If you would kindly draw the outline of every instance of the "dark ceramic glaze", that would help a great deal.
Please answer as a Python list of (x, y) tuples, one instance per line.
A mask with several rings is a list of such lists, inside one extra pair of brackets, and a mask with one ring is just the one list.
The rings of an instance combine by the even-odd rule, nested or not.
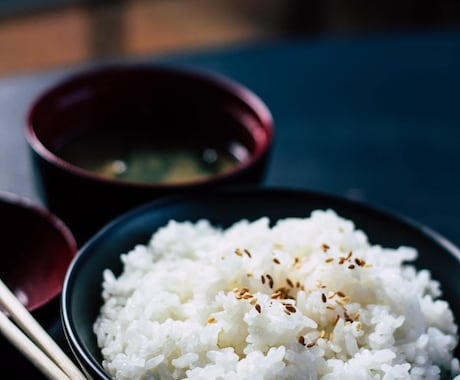
[[(127, 64), (101, 67), (76, 74), (51, 88), (40, 96), (30, 109), (25, 133), (30, 149), (39, 192), (47, 207), (69, 226), (80, 245), (108, 221), (134, 207), (162, 196), (202, 190), (208, 188), (232, 184), (258, 184), (264, 177), (273, 137), (273, 123), (271, 113), (263, 102), (250, 90), (231, 80), (215, 74), (154, 65)], [(65, 162), (55, 153), (58, 146), (65, 140), (87, 128), (102, 128), (106, 128), (109, 140), (111, 127), (134, 133), (142, 130), (151, 140), (175, 139), (182, 142), (195, 140), (212, 142), (233, 139), (242, 143), (249, 152), (249, 158), (228, 172), (192, 182), (174, 184), (140, 183), (108, 179)]]
[[(121, 272), (120, 254), (130, 251), (137, 243), (146, 244), (155, 230), (164, 225), (171, 219), (181, 221), (207, 218), (214, 224), (226, 227), (243, 218), (253, 220), (266, 215), (273, 221), (287, 217), (307, 217), (313, 209), (334, 209), (338, 214), (355, 222), (356, 226), (367, 233), (372, 244), (379, 244), (389, 247), (407, 245), (415, 247), (420, 252), (416, 264), (418, 268), (428, 268), (434, 278), (440, 281), (444, 299), (449, 301), (457, 321), (460, 321), (460, 278), (458, 274), (460, 270), (460, 252), (458, 248), (429, 228), (401, 216), (392, 214), (371, 206), (334, 196), (304, 191), (281, 189), (258, 189), (244, 188), (162, 199), (145, 205), (122, 216), (107, 226), (85, 244), (67, 274), (63, 290), (62, 316), (63, 326), (67, 339), (76, 357), (88, 374), (95, 379), (110, 379), (101, 367), (101, 359), (92, 327), (101, 306), (101, 286), (103, 269), (110, 268), (117, 275)], [(460, 357), (458, 349), (455, 356)]]

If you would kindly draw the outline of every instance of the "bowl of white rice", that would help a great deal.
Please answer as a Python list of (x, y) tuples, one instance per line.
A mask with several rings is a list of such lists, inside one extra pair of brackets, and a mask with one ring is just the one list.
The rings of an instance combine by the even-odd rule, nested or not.
[(66, 337), (76, 358), (89, 377), (95, 379), (233, 379), (341, 379), (460, 379), (458, 322), (460, 318), (460, 250), (430, 228), (402, 216), (365, 204), (330, 195), (297, 190), (260, 188), (220, 191), (161, 199), (132, 210), (105, 227), (82, 247), (68, 270), (62, 295), (62, 320)]

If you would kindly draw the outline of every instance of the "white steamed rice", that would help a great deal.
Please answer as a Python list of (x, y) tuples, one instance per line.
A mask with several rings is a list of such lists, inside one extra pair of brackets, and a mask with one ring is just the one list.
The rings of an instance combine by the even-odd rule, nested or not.
[(447, 302), (441, 299), (440, 283), (431, 278), (429, 270), (417, 270), (409, 263), (417, 257), (416, 249), (404, 246), (394, 249), (370, 244), (365, 233), (331, 210), (316, 210), (307, 218), (286, 218), (271, 227), (267, 217), (251, 222), (242, 220), (227, 229), (220, 229), (204, 220), (195, 223), (171, 221), (153, 235), (147, 246), (139, 245), (120, 256), (125, 269), (117, 279), (109, 269), (103, 275), (103, 305), (94, 328), (103, 357), (103, 366), (115, 379), (230, 379), (322, 379), (326, 380), (395, 379), (437, 379), (445, 376), (450, 379), (459, 374), (459, 361), (452, 356), (458, 337), (453, 314)]

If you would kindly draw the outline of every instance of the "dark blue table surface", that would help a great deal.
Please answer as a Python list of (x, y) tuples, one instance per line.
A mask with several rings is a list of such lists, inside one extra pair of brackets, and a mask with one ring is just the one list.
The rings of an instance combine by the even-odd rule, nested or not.
[[(267, 103), (275, 120), (276, 138), (265, 185), (306, 189), (330, 193), (361, 200), (387, 210), (404, 215), (430, 227), (456, 244), (460, 245), (460, 108), (459, 104), (460, 82), (460, 31), (452, 30), (349, 39), (311, 39), (235, 46), (173, 55), (136, 58), (131, 61), (158, 62), (213, 71), (227, 76), (249, 87)], [(69, 74), (86, 67), (86, 65), (43, 72), (26, 73), (0, 80), (0, 190), (11, 191), (40, 202), (33, 184), (31, 168), (23, 134), (23, 125), (29, 105), (42, 90)], [(90, 67), (106, 62), (94, 62)]]
[[(269, 105), (275, 121), (276, 140), (265, 185), (293, 187), (322, 191), (359, 199), (407, 216), (431, 227), (456, 243), (460, 243), (460, 148), (460, 30), (350, 39), (311, 39), (238, 46), (166, 56), (143, 57), (142, 61), (160, 62), (218, 72), (238, 81), (255, 91)], [(0, 80), (0, 190), (12, 191), (39, 201), (32, 181), (31, 169), (23, 136), (23, 126), (28, 106), (37, 94), (63, 77), (87, 66), (79, 66), (49, 71), (29, 73)], [(88, 66), (104, 64), (99, 61)]]

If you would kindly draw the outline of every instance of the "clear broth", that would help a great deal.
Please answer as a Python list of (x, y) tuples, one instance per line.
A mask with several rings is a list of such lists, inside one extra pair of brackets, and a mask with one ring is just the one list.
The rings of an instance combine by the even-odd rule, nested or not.
[(95, 173), (107, 178), (127, 181), (167, 183), (178, 183), (198, 180), (226, 172), (230, 170), (248, 157), (249, 153), (243, 145), (237, 142), (230, 142), (223, 147), (200, 146), (180, 144), (173, 144), (167, 147), (155, 145), (144, 136), (136, 135), (119, 136), (112, 134), (107, 138), (109, 134), (92, 132), (84, 134), (69, 141), (58, 150), (57, 154), (66, 161), (76, 166)]

